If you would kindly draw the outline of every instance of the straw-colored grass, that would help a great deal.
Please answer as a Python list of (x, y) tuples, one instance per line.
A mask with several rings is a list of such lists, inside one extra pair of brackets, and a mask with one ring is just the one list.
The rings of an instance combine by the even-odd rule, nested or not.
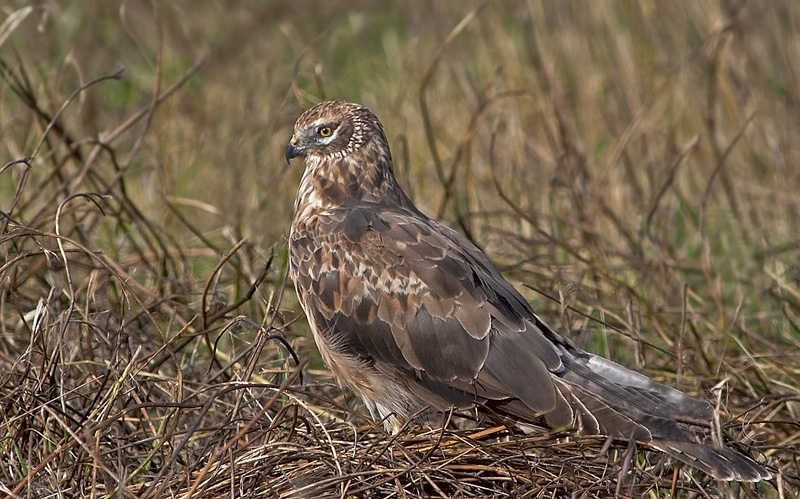
[[(798, 497), (800, 469), (800, 46), (800, 9), (791, 0), (764, 2), (489, 2), (484, 5), (413, 0), (386, 7), (376, 2), (13, 2), (0, 8), (0, 494), (12, 497), (655, 497)], [(300, 162), (286, 170), (282, 157), (292, 124), (304, 107), (324, 98), (345, 98), (366, 104), (382, 119), (393, 148), (396, 173), (422, 210), (464, 232), (488, 253), (547, 321), (582, 346), (719, 405), (724, 433), (775, 472), (771, 484), (723, 484), (641, 446), (546, 432), (524, 435), (500, 426), (447, 431), (411, 427), (394, 437), (367, 419), (361, 403), (337, 388), (317, 355), (287, 276), (287, 235)]]

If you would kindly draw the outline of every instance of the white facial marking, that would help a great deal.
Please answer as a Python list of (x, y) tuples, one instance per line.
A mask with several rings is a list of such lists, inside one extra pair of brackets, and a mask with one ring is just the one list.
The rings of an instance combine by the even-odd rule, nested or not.
[(320, 127), (324, 125), (330, 121), (324, 118), (320, 118), (315, 120), (309, 128), (312, 130), (316, 140), (322, 145), (326, 145), (332, 142), (337, 136), (340, 127), (331, 127), (332, 131), (331, 135), (326, 137), (321, 136), (318, 132)]

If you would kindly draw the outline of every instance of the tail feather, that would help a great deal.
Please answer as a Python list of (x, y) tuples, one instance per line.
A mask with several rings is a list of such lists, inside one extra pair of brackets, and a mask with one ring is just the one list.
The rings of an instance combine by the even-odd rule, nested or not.
[(726, 447), (716, 448), (710, 443), (698, 443), (683, 441), (653, 441), (651, 445), (657, 449), (714, 477), (721, 480), (755, 482), (772, 479), (771, 474), (762, 466), (749, 457), (734, 449)]
[(619, 409), (628, 408), (663, 418), (708, 424), (714, 413), (712, 406), (706, 402), (691, 397), (680, 391), (656, 382), (649, 378), (601, 357), (585, 353), (583, 357), (565, 358), (566, 369), (561, 376), (564, 380), (585, 388), (588, 392), (611, 397), (610, 399), (625, 405)]
[(675, 389), (665, 386), (610, 361), (586, 353), (583, 357), (565, 357), (565, 369), (554, 378), (557, 391), (573, 410), (573, 424), (587, 433), (601, 433), (648, 443), (655, 448), (720, 480), (757, 481), (770, 479), (771, 475), (764, 467), (745, 454), (733, 448), (716, 446), (707, 434), (714, 411), (710, 404), (693, 398)]

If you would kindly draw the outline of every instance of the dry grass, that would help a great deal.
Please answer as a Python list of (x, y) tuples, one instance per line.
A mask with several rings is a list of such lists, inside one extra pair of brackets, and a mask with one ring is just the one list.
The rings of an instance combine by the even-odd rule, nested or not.
[[(482, 7), (419, 0), (385, 9), (371, 3), (328, 3), (98, 2), (96, 8), (46, 1), (29, 10), (22, 0), (0, 7), (0, 253), (0, 492), (13, 497), (779, 497), (798, 497), (800, 468), (800, 94), (800, 10), (791, 2), (598, 3), (561, 2), (491, 3)], [(393, 438), (365, 419), (359, 403), (337, 389), (321, 365), (286, 277), (286, 241), (298, 169), (283, 172), (282, 153), (292, 122), (311, 101), (334, 96), (366, 103), (382, 118), (393, 146), (397, 173), (423, 209), (465, 232), (488, 252), (549, 322), (586, 347), (720, 405), (724, 430), (775, 470), (774, 486), (722, 484), (640, 447), (566, 435), (516, 434), (503, 427), (448, 431), (413, 429)]]

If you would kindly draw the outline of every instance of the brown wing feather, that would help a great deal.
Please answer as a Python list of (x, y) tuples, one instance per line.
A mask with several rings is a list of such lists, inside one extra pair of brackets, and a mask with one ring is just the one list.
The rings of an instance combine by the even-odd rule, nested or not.
[(527, 317), (533, 314), (522, 297), (504, 280), (480, 251), (451, 230), (414, 213), (382, 211), (366, 207), (343, 210), (319, 218), (317, 230), (313, 231), (313, 250), (305, 236), (292, 241), (296, 285), (308, 311), (319, 310), (316, 319), (328, 341), (365, 359), (425, 376), (429, 381), (462, 391), (473, 400), (519, 398), (535, 413), (547, 413), (556, 408), (558, 396), (550, 374), (563, 368), (558, 349)]
[(710, 406), (606, 360), (577, 349), (538, 318), (518, 292), (499, 273), (481, 251), (456, 232), (415, 212), (377, 209), (369, 206), (349, 207), (318, 218), (318, 230), (313, 231), (314, 250), (302, 251), (302, 240), (292, 241), (298, 289), (324, 336), (334, 346), (389, 376), (392, 382), (406, 384), (407, 390), (439, 409), (484, 404), (502, 413), (509, 400), (520, 400), (527, 411), (514, 404), (513, 416), (533, 421), (540, 417), (554, 428), (578, 424), (586, 433), (606, 433), (649, 441), (653, 435), (642, 422), (647, 420), (663, 434), (657, 436), (674, 440), (683, 430), (671, 418), (708, 421), (712, 414)]

